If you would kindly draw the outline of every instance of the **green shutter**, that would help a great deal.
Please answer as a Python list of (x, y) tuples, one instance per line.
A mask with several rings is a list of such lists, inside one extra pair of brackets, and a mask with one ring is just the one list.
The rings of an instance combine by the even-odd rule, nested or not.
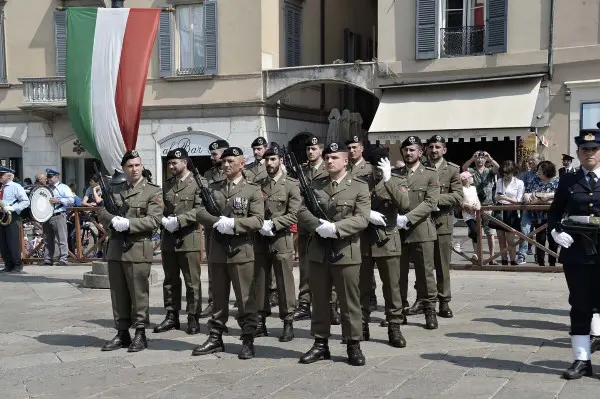
[(298, 66), (302, 65), (301, 54), (302, 18), (302, 10), (287, 3), (284, 10), (285, 16), (285, 32), (286, 54), (286, 66), (289, 67)]
[[(172, 13), (163, 10), (160, 14), (158, 32), (158, 48), (159, 70), (159, 76), (164, 77), (173, 76), (173, 34), (172, 30), (173, 26), (173, 18)], [(169, 8), (171, 5), (163, 5), (162, 8)]]
[(0, 9), (0, 83), (7, 83), (6, 62), (5, 39), (5, 29), (4, 18), (5, 16), (3, 10)]
[(488, 0), (486, 7), (485, 53), (488, 54), (503, 53), (507, 51), (507, 12), (508, 4), (507, 0)]
[(416, 5), (416, 59), (422, 60), (425, 59), (434, 59), (438, 57), (438, 28), (437, 24), (438, 4), (438, 0), (417, 0)]
[(205, 74), (218, 74), (218, 21), (217, 0), (206, 0), (204, 4), (205, 30), (205, 61), (206, 63)]
[(54, 11), (54, 28), (55, 34), (56, 76), (62, 77), (66, 76), (66, 71), (67, 25), (67, 15), (66, 11)]

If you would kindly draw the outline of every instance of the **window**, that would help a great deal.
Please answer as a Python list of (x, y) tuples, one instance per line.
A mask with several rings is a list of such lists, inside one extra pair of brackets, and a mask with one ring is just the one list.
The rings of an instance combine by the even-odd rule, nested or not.
[(204, 7), (199, 3), (194, 5), (184, 5), (176, 7), (176, 15), (179, 44), (179, 63), (178, 74), (204, 74), (204, 70), (206, 66), (206, 60), (204, 50), (205, 45), (204, 34)]
[(3, 5), (0, 5), (0, 83), (7, 83), (6, 63), (5, 40), (4, 15)]
[(597, 129), (597, 124), (600, 119), (600, 102), (591, 102), (587, 103), (581, 103), (580, 122), (580, 129)]
[(301, 46), (302, 24), (302, 9), (291, 4), (285, 4), (285, 32), (286, 54), (286, 67), (302, 66), (301, 59)]
[(485, 0), (444, 0), (443, 26), (441, 29), (441, 57), (447, 57), (482, 54), (484, 49), (484, 18)]

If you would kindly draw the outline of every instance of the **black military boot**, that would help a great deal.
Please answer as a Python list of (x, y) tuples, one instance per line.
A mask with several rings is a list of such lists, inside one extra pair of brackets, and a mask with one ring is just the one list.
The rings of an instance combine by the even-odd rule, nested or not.
[(202, 311), (199, 316), (201, 318), (205, 318), (210, 317), (212, 316), (214, 307), (213, 302), (209, 302), (205, 309), (203, 310)]
[(440, 302), (438, 315), (443, 318), (451, 318), (453, 317), (453, 313), (449, 306), (449, 303), (445, 301), (441, 302)]
[(305, 364), (309, 364), (321, 360), (329, 360), (331, 357), (327, 339), (320, 338), (316, 338), (314, 343), (310, 350), (307, 352), (300, 358), (299, 363)]
[(362, 340), (367, 341), (371, 340), (370, 339), (370, 335), (369, 324), (364, 322), (362, 324), (362, 333), (363, 337)]
[(424, 304), (422, 300), (418, 299), (417, 299), (411, 307), (407, 309), (405, 314), (408, 315), (416, 315), (423, 314), (424, 312)]
[(253, 342), (254, 342), (254, 336), (250, 334), (246, 334), (242, 336), (242, 348), (238, 354), (238, 358), (243, 360), (252, 359), (255, 354), (255, 350)]
[(153, 333), (160, 333), (175, 329), (180, 330), (179, 313), (175, 311), (167, 311), (166, 317), (159, 325), (154, 328)]
[(128, 352), (138, 352), (143, 350), (147, 348), (148, 346), (146, 337), (145, 332), (145, 328), (141, 327), (143, 328), (136, 328), (135, 333), (135, 335), (128, 348)]
[(400, 324), (396, 323), (390, 323), (388, 327), (388, 337), (390, 345), (394, 347), (401, 348), (406, 347), (406, 341), (401, 332), (400, 328)]
[(196, 356), (205, 355), (218, 352), (224, 352), (225, 350), (224, 345), (221, 334), (217, 333), (211, 332), (207, 340), (201, 345), (194, 348), (192, 352), (192, 356)]
[(584, 376), (590, 377), (593, 376), (593, 371), (592, 364), (590, 360), (587, 361), (575, 360), (570, 367), (563, 372), (563, 378), (569, 380), (578, 379)]
[(271, 291), (269, 299), (269, 304), (271, 308), (276, 307), (279, 305), (279, 299), (277, 291)]
[[(262, 315), (258, 315), (258, 320), (257, 327), (254, 333), (254, 337), (264, 337), (268, 336), (268, 332), (266, 326), (266, 316)], [(241, 338), (243, 339), (243, 334)]]
[(590, 340), (590, 349), (591, 353), (594, 353), (600, 349), (600, 336), (597, 336), (591, 335)]
[(366, 362), (365, 358), (361, 350), (360, 346), (360, 342), (356, 340), (349, 340), (347, 346), (347, 351), (349, 364), (355, 366), (364, 366)]
[(198, 315), (190, 314), (188, 314), (188, 318), (186, 333), (190, 335), (194, 335), (200, 333), (199, 317)]
[(282, 334), (279, 338), (280, 343), (281, 342), (288, 342), (294, 339), (293, 326), (293, 321), (291, 320), (284, 320), (284, 325)]
[(434, 308), (428, 308), (430, 309), (425, 309), (424, 314), (425, 312), (425, 328), (430, 330), (437, 329), (438, 327), (438, 323), (435, 310)]
[(377, 310), (377, 297), (375, 291), (373, 291), (370, 296), (370, 310), (373, 312)]
[(340, 325), (341, 323), (341, 317), (338, 311), (338, 303), (333, 301), (330, 305), (330, 309), (331, 325)]
[(131, 337), (128, 330), (119, 330), (115, 337), (111, 340), (106, 342), (104, 346), (102, 347), (101, 351), (111, 351), (119, 349), (128, 347), (131, 343)]
[(310, 304), (309, 304), (305, 302), (300, 302), (295, 310), (294, 315), (294, 321), (306, 320), (310, 320), (311, 318), (311, 313)]

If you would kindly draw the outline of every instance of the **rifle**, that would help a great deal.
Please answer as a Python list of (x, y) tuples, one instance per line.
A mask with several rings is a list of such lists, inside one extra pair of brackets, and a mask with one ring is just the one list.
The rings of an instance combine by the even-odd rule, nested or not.
[[(195, 180), (199, 188), (202, 201), (207, 211), (212, 215), (217, 217), (224, 216), (215, 201), (207, 187), (203, 185), (198, 171), (190, 158), (188, 156), (188, 167), (192, 173)], [(240, 252), (240, 248), (233, 248), (231, 242), (231, 236), (229, 235), (223, 234), (216, 230), (214, 230), (215, 238), (217, 242), (225, 246), (225, 248), (228, 258), (232, 258)]]
[[(313, 189), (310, 186), (303, 171), (297, 161), (295, 154), (288, 152), (284, 145), (283, 149), (284, 153), (284, 162), (289, 161), (290, 169), (296, 175), (300, 185), (300, 190), (304, 198), (307, 209), (311, 212), (311, 214), (319, 219), (325, 220), (331, 222), (331, 221), (319, 203)], [(340, 253), (336, 253), (333, 247), (333, 239), (329, 238), (324, 239), (326, 248), (329, 253), (329, 259), (331, 263), (335, 263), (344, 257), (344, 255)]]
[[(103, 203), (104, 207), (109, 213), (123, 218), (127, 211), (125, 208), (123, 213), (120, 208), (116, 206), (113, 196), (112, 189), (109, 189), (110, 184), (107, 185), (104, 179), (104, 177), (100, 172), (96, 163), (93, 163), (94, 172), (98, 177), (99, 183), (102, 193)], [(110, 229), (114, 230), (116, 235), (121, 238), (122, 244), (122, 252), (124, 253), (128, 251), (133, 247), (134, 243), (127, 240), (127, 234), (123, 232), (118, 232), (110, 225)]]

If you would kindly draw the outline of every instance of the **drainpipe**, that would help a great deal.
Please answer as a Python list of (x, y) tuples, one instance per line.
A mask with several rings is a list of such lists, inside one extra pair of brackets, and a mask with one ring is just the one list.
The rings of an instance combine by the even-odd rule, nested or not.
[[(320, 64), (323, 65), (325, 64), (325, 0), (320, 0), (320, 43), (321, 41), (320, 50)], [(320, 96), (320, 110), (324, 111), (325, 107), (325, 85), (321, 83)]]
[(550, 23), (549, 34), (548, 57), (548, 81), (552, 81), (553, 77), (554, 65), (554, 24), (555, 4), (555, 0), (550, 0)]
[(112, 8), (123, 8), (124, 6), (124, 0), (112, 0)]

